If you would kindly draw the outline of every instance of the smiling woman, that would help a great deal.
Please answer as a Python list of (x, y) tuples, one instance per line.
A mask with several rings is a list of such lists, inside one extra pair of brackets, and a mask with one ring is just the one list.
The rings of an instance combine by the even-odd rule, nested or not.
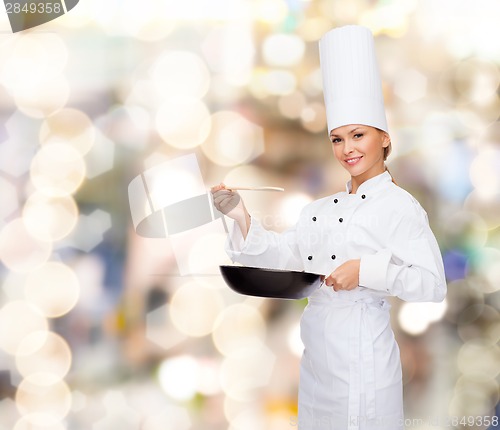
[(298, 419), (301, 430), (377, 430), (384, 421), (384, 427), (394, 430), (403, 430), (402, 372), (399, 351), (390, 323), (388, 296), (396, 296), (408, 302), (428, 301), (441, 302), (446, 294), (446, 282), (442, 259), (436, 240), (428, 225), (427, 214), (412, 196), (394, 183), (384, 163), (390, 151), (390, 142), (372, 37), (368, 29), (357, 26), (347, 26), (327, 32), (320, 41), (320, 53), (329, 133), (335, 157), (351, 177), (344, 190), (306, 205), (296, 225), (281, 234), (266, 230), (254, 217), (250, 217), (240, 196), (233, 190), (212, 188), (216, 208), (237, 222), (227, 241), (226, 250), (233, 260), (248, 266), (302, 271), (324, 275), (324, 285), (310, 294), (301, 321), (301, 337), (305, 348), (300, 370)]

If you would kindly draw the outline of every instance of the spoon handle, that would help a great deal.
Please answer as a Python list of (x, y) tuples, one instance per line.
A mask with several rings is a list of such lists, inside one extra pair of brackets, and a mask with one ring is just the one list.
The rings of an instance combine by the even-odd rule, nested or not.
[(236, 187), (228, 186), (226, 184), (226, 189), (235, 190), (243, 190), (262, 191), (276, 191), (283, 192), (285, 188), (279, 187), (272, 187), (268, 186), (258, 187), (244, 187), (234, 186)]

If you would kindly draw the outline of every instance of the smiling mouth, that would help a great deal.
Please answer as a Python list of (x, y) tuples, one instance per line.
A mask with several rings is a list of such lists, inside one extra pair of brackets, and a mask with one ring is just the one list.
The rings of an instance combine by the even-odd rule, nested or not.
[(363, 156), (358, 156), (360, 157), (355, 157), (344, 160), (347, 164), (352, 165), (357, 163), (362, 157)]

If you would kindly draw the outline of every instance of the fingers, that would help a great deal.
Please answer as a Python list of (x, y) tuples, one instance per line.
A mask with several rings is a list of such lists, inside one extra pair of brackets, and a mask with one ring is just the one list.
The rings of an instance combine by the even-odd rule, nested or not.
[(217, 209), (222, 213), (226, 214), (235, 208), (240, 202), (240, 196), (238, 193), (229, 191), (224, 189), (219, 190), (213, 193), (214, 204)]
[(349, 289), (345, 284), (334, 272), (329, 276), (325, 279), (325, 284), (328, 286), (332, 287), (334, 291), (347, 290)]
[(211, 187), (211, 192), (214, 193), (217, 191), (221, 190), (226, 189), (226, 187), (224, 183), (220, 183), (219, 185), (214, 185), (216, 186)]

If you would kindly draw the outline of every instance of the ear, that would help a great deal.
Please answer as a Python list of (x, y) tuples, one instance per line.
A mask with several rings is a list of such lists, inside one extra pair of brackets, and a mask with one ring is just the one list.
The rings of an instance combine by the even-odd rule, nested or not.
[(391, 142), (391, 139), (388, 133), (384, 131), (381, 131), (382, 142), (382, 146), (385, 148), (389, 146)]

